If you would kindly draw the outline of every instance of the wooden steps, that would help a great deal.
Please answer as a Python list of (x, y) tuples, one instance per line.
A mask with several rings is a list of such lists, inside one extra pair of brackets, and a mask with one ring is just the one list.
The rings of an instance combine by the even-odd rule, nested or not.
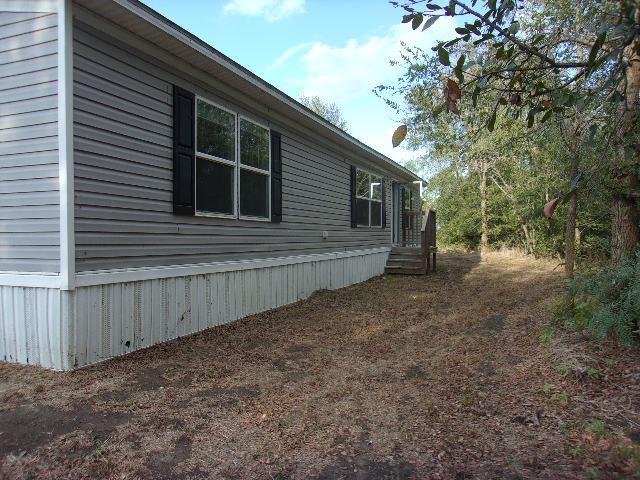
[(425, 258), (423, 257), (421, 248), (417, 247), (393, 247), (390, 253), (385, 270), (386, 274), (422, 275), (426, 274)]

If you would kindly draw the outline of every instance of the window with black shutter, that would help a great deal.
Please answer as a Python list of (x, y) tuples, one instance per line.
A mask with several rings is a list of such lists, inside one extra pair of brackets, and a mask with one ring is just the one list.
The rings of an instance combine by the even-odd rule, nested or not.
[(195, 96), (191, 93), (178, 87), (174, 87), (174, 157), (173, 180), (173, 208), (175, 214), (191, 215), (195, 214), (195, 194), (194, 190), (195, 160), (195, 132), (194, 128), (195, 106)]
[(240, 219), (282, 221), (282, 176), (280, 135), (255, 121), (241, 116), (234, 112), (176, 86), (174, 90), (174, 209), (175, 213)]
[(281, 135), (275, 131), (271, 131), (271, 222), (278, 223), (282, 221), (282, 167), (281, 144)]

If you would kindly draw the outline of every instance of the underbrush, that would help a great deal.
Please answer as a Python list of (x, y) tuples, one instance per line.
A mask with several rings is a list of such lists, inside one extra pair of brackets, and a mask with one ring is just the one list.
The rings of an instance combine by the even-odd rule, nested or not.
[(476, 249), (462, 244), (446, 244), (438, 243), (438, 253), (442, 254), (442, 253), (465, 254), (471, 253), (476, 251)]
[(591, 275), (578, 277), (568, 282), (568, 295), (557, 305), (555, 317), (557, 326), (574, 329), (587, 329), (599, 340), (603, 340), (609, 336), (616, 336), (624, 345), (629, 345), (640, 340), (639, 330), (640, 320), (640, 250), (616, 268), (608, 268)]

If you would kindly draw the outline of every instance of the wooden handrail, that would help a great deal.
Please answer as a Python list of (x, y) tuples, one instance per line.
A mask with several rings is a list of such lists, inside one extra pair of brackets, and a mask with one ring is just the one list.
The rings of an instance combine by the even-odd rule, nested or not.
[(431, 271), (436, 272), (436, 254), (437, 250), (436, 241), (436, 211), (434, 210), (428, 209), (423, 220), (421, 230), (421, 245), (422, 255), (425, 263), (424, 267), (427, 274)]

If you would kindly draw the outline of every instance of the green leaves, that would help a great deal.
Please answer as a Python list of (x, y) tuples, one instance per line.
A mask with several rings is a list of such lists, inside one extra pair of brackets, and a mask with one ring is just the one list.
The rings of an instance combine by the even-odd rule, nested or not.
[(432, 112), (431, 111), (433, 117), (436, 118), (439, 114), (443, 112), (446, 106), (446, 104), (442, 103), (435, 107)]
[(423, 15), (420, 13), (416, 13), (413, 18), (411, 24), (412, 29), (415, 30), (420, 27), (423, 21)]
[[(424, 23), (422, 30), (423, 31), (427, 30), (430, 27), (439, 19), (441, 15), (435, 15), (427, 16), (426, 22), (424, 21), (425, 17), (422, 13), (417, 12), (415, 13), (411, 13), (403, 16), (402, 23), (411, 23), (412, 30), (416, 30)], [(438, 10), (441, 7), (437, 7)]]
[(477, 106), (477, 102), (481, 89), (477, 84), (472, 94), (472, 104), (475, 109)]
[(464, 77), (463, 70), (466, 57), (463, 53), (459, 58), (454, 69), (454, 73), (458, 79), (460, 83), (464, 83)]
[(397, 127), (392, 136), (392, 145), (394, 148), (398, 146), (403, 142), (406, 137), (408, 129), (406, 124), (404, 124)]
[(487, 124), (487, 128), (489, 132), (493, 132), (494, 131), (497, 115), (497, 109), (498, 108), (494, 109), (492, 115), (489, 120)]
[(606, 39), (606, 30), (605, 32), (600, 33), (596, 39), (590, 50), (586, 68), (585, 71), (585, 76), (587, 79), (592, 72), (593, 72), (598, 54), (602, 47)]
[(441, 46), (437, 48), (437, 50), (439, 62), (443, 65), (446, 66), (450, 66), (450, 59), (448, 51)]
[(542, 107), (538, 106), (534, 106), (529, 109), (527, 116), (527, 126), (528, 128), (532, 128), (534, 126), (536, 114), (540, 112)]
[(440, 17), (439, 15), (435, 15), (430, 17), (429, 17), (424, 24), (422, 31), (424, 31), (426, 30), (434, 24)]

